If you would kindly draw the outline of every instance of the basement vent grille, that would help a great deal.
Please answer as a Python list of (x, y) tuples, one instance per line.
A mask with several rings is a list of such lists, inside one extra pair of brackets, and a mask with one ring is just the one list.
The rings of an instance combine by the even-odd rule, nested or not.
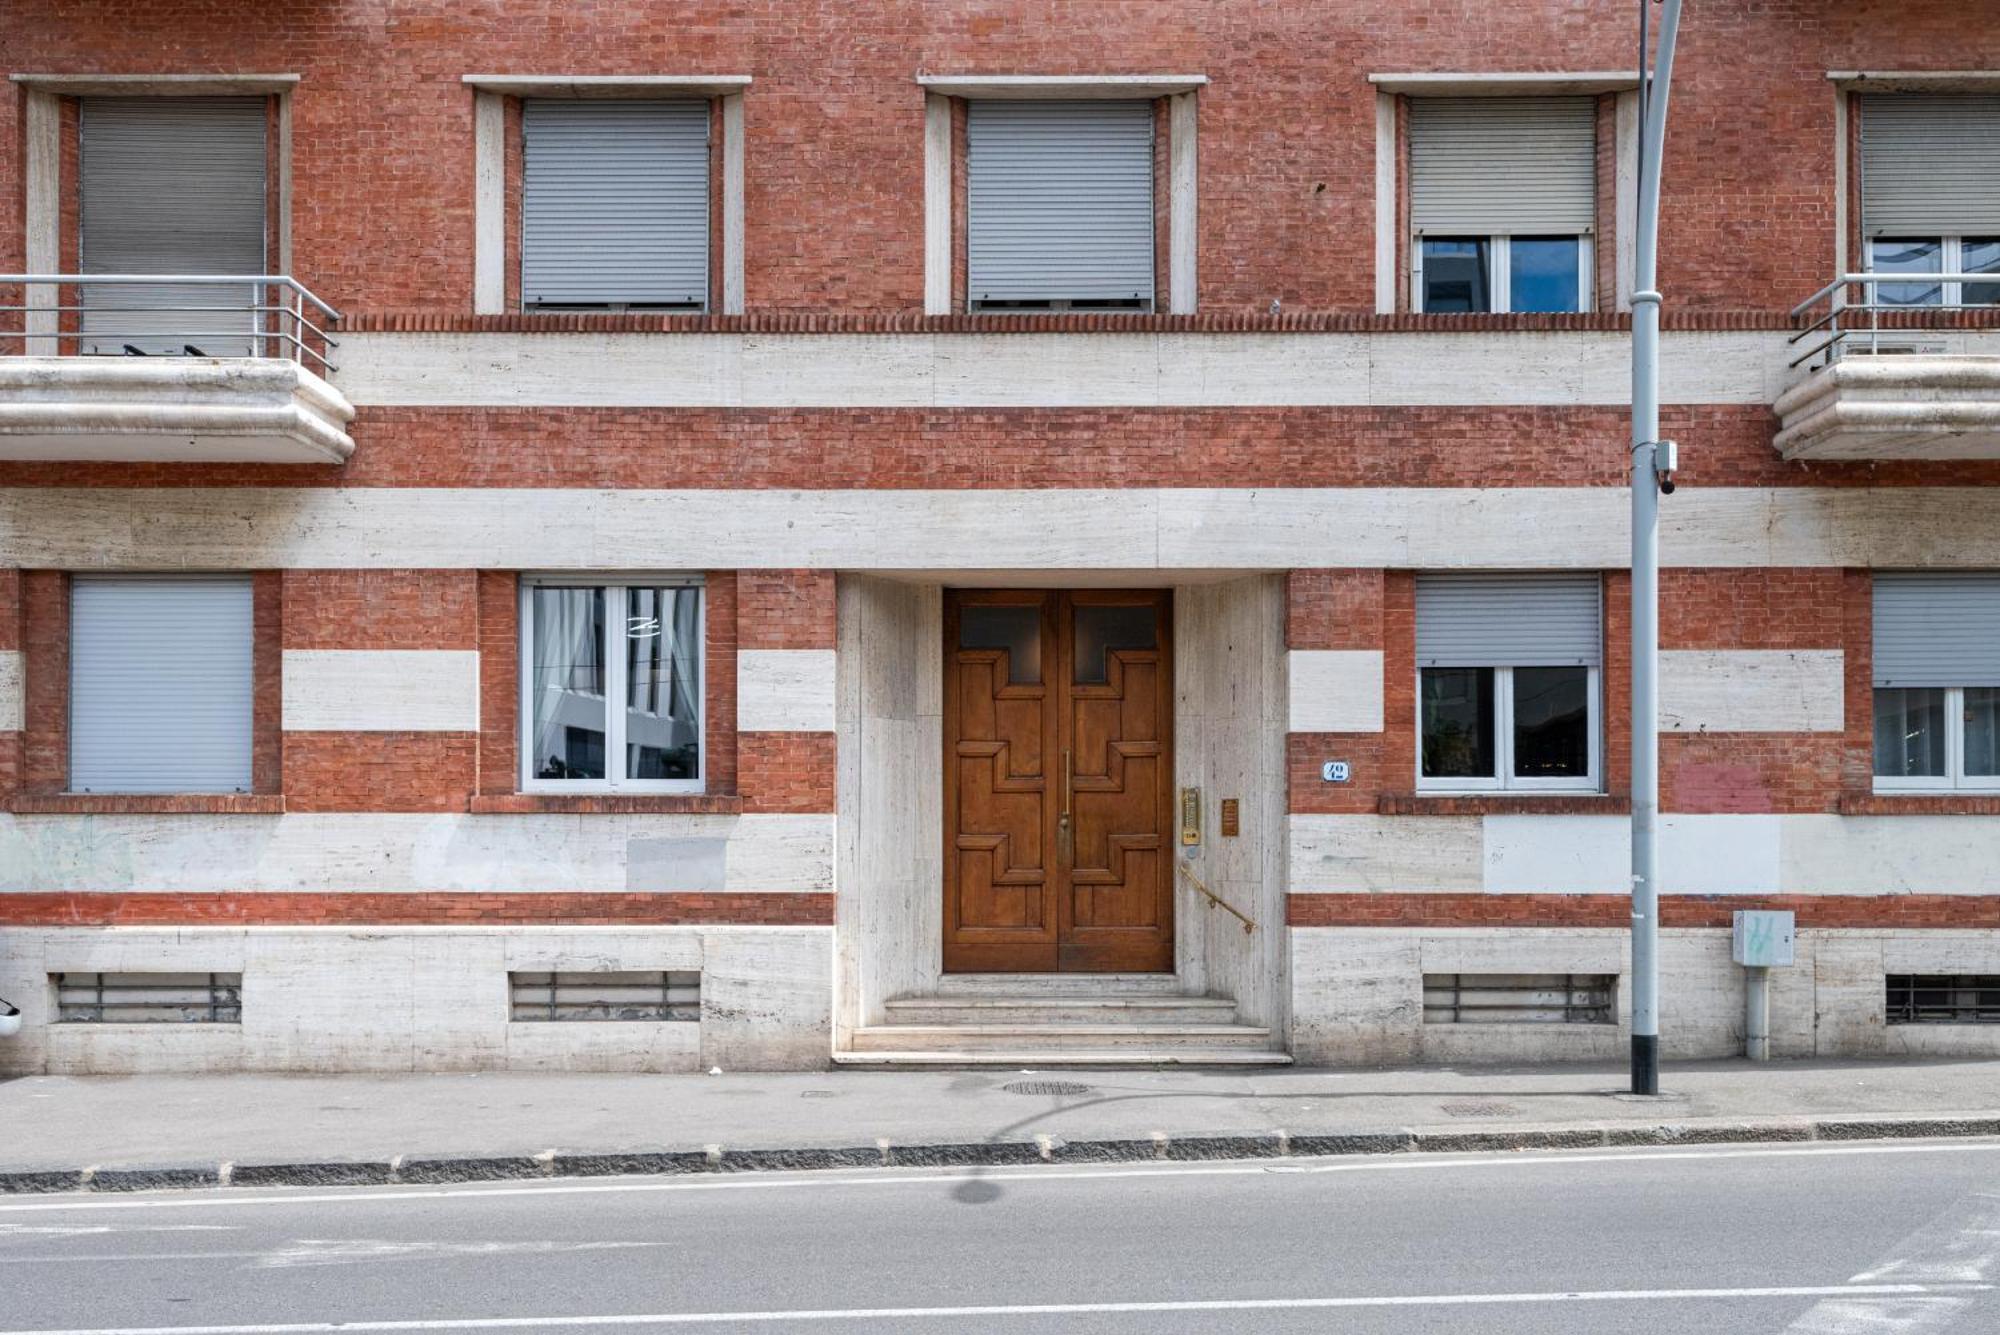
[(157, 973), (65, 972), (54, 975), (58, 1023), (98, 1023), (102, 1024), (167, 1023), (241, 1024), (241, 975), (237, 973)]
[(2000, 1024), (2000, 975), (1887, 975), (1886, 980), (1886, 1019), (1888, 1024)]
[(695, 971), (606, 971), (598, 972), (510, 972), (511, 1020), (518, 1022), (559, 1021), (698, 1021), (700, 1017), (700, 973)]
[(1003, 1085), (1002, 1089), (1007, 1092), (1024, 1095), (1057, 1096), (1076, 1096), (1092, 1093), (1094, 1088), (1084, 1083), (1056, 1080), (1019, 1081)]
[(1423, 995), (1424, 1021), (1432, 1024), (1527, 1023), (1615, 1024), (1615, 975), (1590, 974), (1425, 974)]

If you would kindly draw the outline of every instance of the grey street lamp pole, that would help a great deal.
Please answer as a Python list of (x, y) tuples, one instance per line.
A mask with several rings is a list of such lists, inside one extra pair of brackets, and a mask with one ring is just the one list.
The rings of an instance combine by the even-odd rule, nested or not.
[(1631, 560), (1632, 694), (1631, 831), (1632, 1001), (1631, 1093), (1650, 1095), (1659, 1091), (1659, 902), (1656, 837), (1658, 809), (1658, 511), (1660, 494), (1672, 489), (1675, 447), (1659, 440), (1659, 343), (1661, 296), (1656, 287), (1662, 153), (1681, 0), (1664, 0), (1654, 72), (1646, 77), (1646, 7), (1653, 0), (1640, 0), (1640, 150), (1633, 303), (1632, 390)]

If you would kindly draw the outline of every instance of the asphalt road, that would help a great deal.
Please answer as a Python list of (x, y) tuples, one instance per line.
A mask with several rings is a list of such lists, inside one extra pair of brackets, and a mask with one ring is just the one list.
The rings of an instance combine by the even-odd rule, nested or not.
[(0, 1198), (0, 1335), (47, 1331), (636, 1330), (855, 1332), (1501, 1332), (1804, 1332), (1810, 1335), (1986, 1335), (2000, 1324), (2000, 1141), (1473, 1156), (602, 1180), (455, 1187)]

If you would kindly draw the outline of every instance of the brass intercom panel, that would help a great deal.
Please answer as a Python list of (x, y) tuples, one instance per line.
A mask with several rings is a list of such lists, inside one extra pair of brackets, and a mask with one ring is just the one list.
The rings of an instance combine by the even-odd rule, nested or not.
[(1195, 846), (1201, 843), (1201, 790), (1196, 787), (1185, 787), (1180, 792), (1180, 843), (1184, 846)]

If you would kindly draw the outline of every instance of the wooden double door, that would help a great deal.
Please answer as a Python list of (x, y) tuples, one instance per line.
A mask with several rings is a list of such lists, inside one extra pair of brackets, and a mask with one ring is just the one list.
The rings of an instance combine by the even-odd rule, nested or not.
[(1171, 604), (1170, 591), (961, 590), (945, 595), (944, 967), (947, 972), (1170, 972), (1173, 968), (1173, 810)]

